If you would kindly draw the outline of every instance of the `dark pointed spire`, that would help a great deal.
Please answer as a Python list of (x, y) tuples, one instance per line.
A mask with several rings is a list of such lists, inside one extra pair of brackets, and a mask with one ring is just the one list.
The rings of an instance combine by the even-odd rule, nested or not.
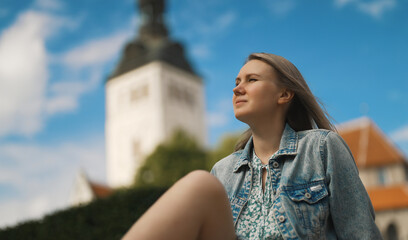
[(191, 73), (195, 74), (195, 72), (186, 58), (184, 54), (183, 46), (179, 43), (172, 41), (168, 37), (168, 31), (164, 21), (163, 15), (165, 8), (164, 0), (138, 0), (138, 4), (141, 17), (141, 23), (139, 27), (139, 34), (137, 38), (127, 44), (124, 50), (120, 61), (115, 70), (111, 75), (108, 80), (132, 70), (153, 61), (157, 60), (165, 62)]
[(163, 0), (139, 0), (139, 7), (141, 18), (141, 25), (139, 29), (139, 38), (142, 40), (148, 40), (158, 38), (166, 38), (168, 33), (163, 19), (163, 15), (165, 7)]

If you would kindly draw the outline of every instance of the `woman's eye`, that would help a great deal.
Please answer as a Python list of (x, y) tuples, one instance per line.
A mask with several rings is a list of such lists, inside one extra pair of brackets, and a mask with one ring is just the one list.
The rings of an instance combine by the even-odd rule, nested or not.
[(252, 78), (247, 80), (250, 82), (253, 82), (258, 80), (256, 79)]

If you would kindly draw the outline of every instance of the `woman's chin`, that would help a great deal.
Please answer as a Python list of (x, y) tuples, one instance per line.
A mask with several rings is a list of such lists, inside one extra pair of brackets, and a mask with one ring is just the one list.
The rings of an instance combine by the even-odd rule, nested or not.
[(247, 114), (240, 112), (235, 112), (235, 118), (240, 121), (244, 123), (248, 123), (248, 122), (250, 118), (249, 114)]

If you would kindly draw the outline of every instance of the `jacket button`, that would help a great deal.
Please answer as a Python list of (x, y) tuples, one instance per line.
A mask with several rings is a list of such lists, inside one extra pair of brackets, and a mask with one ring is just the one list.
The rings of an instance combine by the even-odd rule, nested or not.
[(306, 192), (304, 196), (308, 199), (312, 198), (311, 197), (311, 194), (307, 192), (307, 194)]
[(281, 222), (281, 223), (285, 221), (285, 217), (281, 215), (281, 216), (278, 217), (279, 222)]
[(279, 163), (277, 162), (273, 162), (273, 165), (272, 163), (273, 168), (278, 168), (279, 167)]

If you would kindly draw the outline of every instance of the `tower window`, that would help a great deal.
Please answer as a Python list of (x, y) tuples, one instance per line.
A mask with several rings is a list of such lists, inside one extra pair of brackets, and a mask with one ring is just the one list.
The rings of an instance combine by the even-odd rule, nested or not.
[(194, 95), (189, 89), (180, 87), (181, 86), (174, 85), (170, 85), (168, 89), (169, 89), (169, 92), (170, 98), (175, 100), (192, 107), (195, 105), (195, 100)]
[(136, 88), (131, 91), (131, 102), (136, 102), (143, 98), (147, 97), (149, 92), (148, 85), (143, 85), (143, 86)]

